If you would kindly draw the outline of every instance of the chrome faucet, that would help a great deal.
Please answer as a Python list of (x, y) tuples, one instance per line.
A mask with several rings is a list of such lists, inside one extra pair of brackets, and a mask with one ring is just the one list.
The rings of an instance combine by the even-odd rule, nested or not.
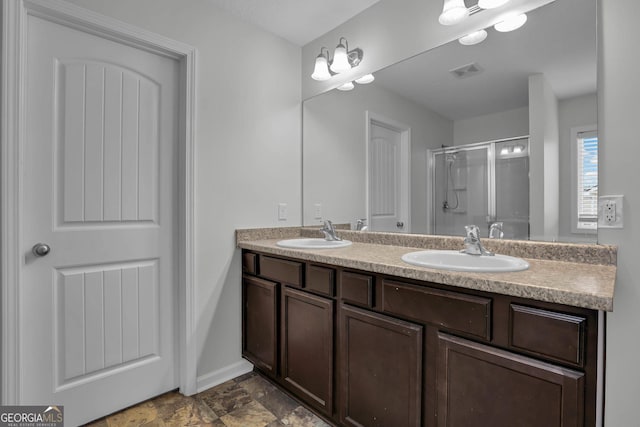
[(327, 220), (325, 220), (323, 224), (323, 226), (320, 230), (324, 235), (326, 240), (329, 241), (341, 241), (342, 239), (336, 235), (336, 231), (331, 221)]
[(475, 225), (469, 225), (465, 226), (466, 236), (464, 240), (465, 249), (461, 250), (460, 252), (472, 255), (483, 256), (493, 256), (494, 254), (483, 247), (480, 240), (479, 232), (479, 228)]
[(489, 238), (492, 239), (502, 239), (504, 236), (503, 226), (503, 222), (495, 222), (490, 225), (489, 232)]
[(356, 231), (366, 231), (368, 228), (366, 224), (366, 218), (361, 218), (363, 219), (358, 219), (356, 222)]

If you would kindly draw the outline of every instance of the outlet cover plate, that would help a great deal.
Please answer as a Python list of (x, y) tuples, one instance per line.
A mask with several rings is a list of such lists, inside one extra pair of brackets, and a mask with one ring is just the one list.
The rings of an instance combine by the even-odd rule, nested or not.
[(600, 196), (598, 199), (598, 228), (623, 228), (623, 195), (614, 195), (612, 196)]
[(285, 203), (279, 203), (278, 206), (278, 220), (282, 221), (286, 221), (287, 219), (288, 213), (287, 204)]

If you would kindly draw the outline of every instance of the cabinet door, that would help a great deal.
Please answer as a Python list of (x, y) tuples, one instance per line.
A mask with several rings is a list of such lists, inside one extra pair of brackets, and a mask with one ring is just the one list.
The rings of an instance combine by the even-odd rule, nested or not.
[(584, 385), (582, 373), (463, 339), (439, 333), (438, 338), (437, 375), (437, 412), (438, 426), (457, 427), (513, 426), (526, 427), (583, 426)]
[(242, 314), (243, 336), (243, 355), (257, 367), (265, 372), (275, 376), (277, 372), (277, 359), (278, 331), (277, 325), (278, 301), (278, 284), (273, 282), (248, 276), (243, 276), (242, 286), (243, 310)]
[(379, 314), (343, 305), (341, 309), (340, 322), (340, 415), (343, 424), (353, 426), (373, 426), (388, 427), (419, 426), (421, 418), (422, 362), (422, 327), (414, 324)]
[(334, 302), (329, 299), (316, 296), (290, 288), (284, 287), (282, 293), (282, 376), (285, 383), (296, 395), (326, 414), (331, 416), (333, 408), (333, 363), (334, 359), (333, 332)]

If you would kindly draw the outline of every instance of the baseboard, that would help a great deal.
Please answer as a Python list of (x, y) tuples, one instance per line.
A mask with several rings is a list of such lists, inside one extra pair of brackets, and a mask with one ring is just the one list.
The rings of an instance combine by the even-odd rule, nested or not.
[(243, 359), (228, 366), (206, 374), (197, 377), (197, 391), (198, 393), (237, 377), (253, 370), (253, 365), (249, 362)]

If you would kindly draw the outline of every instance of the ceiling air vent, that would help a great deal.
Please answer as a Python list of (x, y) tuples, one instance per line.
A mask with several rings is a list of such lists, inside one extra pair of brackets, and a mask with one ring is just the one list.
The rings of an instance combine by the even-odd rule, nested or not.
[(465, 78), (473, 76), (478, 74), (482, 72), (483, 68), (479, 64), (475, 63), (470, 63), (472, 64), (467, 64), (457, 68), (449, 71), (456, 77), (459, 78)]

